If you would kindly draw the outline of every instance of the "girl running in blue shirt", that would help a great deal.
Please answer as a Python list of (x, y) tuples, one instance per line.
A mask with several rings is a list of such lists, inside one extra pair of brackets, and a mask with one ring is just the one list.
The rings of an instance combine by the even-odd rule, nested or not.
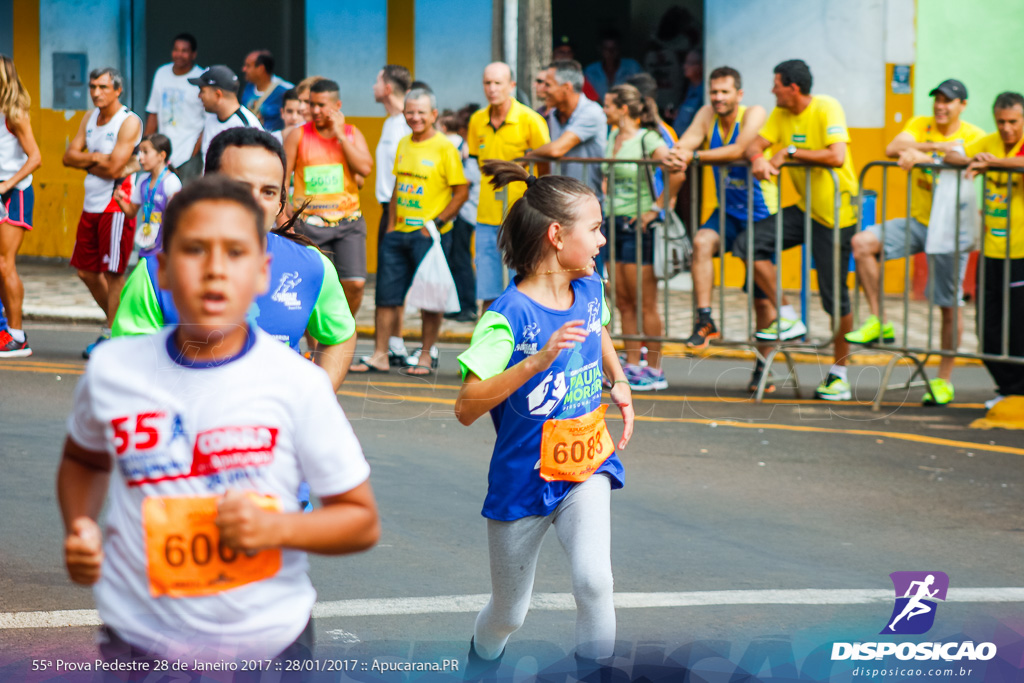
[(573, 593), (578, 607), (576, 657), (582, 668), (595, 668), (613, 652), (615, 629), (610, 551), (610, 490), (623, 486), (623, 468), (603, 418), (606, 406), (601, 405), (602, 372), (612, 379), (611, 399), (621, 411), (625, 429), (616, 447), (624, 450), (631, 436), (634, 417), (630, 389), (605, 326), (610, 317), (594, 260), (606, 240), (601, 233), (602, 212), (593, 190), (573, 179), (556, 175), (537, 179), (512, 162), (491, 161), (481, 169), (498, 190), (512, 182), (526, 182), (527, 191), (513, 206), (498, 233), (498, 244), (508, 267), (520, 273), (480, 319), (469, 349), (458, 358), (464, 380), (454, 411), (462, 424), (469, 425), (489, 410), (497, 433), (488, 476), (489, 486), (482, 513), (487, 519), (493, 596), (478, 616), (470, 649), (467, 680), (495, 672), (510, 635), (522, 625), (529, 607), (541, 542), (552, 525), (571, 563)]

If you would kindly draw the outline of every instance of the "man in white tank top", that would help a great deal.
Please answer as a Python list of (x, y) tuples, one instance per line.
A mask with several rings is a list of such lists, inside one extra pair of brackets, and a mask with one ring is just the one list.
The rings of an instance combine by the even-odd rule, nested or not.
[(89, 83), (90, 95), (96, 108), (85, 117), (64, 155), (63, 164), (68, 167), (86, 170), (84, 207), (77, 229), (76, 241), (71, 263), (106, 315), (106, 322), (100, 337), (82, 353), (87, 358), (96, 344), (108, 338), (125, 280), (125, 271), (134, 242), (135, 219), (127, 219), (113, 198), (115, 187), (120, 185), (128, 195), (131, 191), (132, 176), (124, 172), (125, 167), (141, 139), (142, 121), (119, 102), (124, 82), (116, 69), (108, 67), (91, 72)]

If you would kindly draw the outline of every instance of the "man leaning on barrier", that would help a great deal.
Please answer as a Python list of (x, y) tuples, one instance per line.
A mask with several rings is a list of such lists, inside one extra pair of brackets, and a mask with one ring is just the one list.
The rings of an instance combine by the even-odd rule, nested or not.
[[(789, 171), (799, 197), (798, 205), (783, 208), (782, 250), (804, 244), (805, 211), (810, 209), (812, 218), (811, 249), (818, 272), (818, 283), (823, 307), (831, 316), (840, 315), (839, 331), (834, 338), (834, 362), (826, 378), (817, 388), (815, 397), (826, 400), (850, 400), (852, 396), (846, 368), (849, 345), (843, 336), (853, 328), (846, 278), (856, 218), (850, 199), (858, 194), (858, 183), (848, 145), (850, 138), (843, 109), (836, 99), (823, 95), (811, 95), (812, 76), (806, 62), (788, 59), (775, 67), (773, 93), (776, 98), (776, 106), (758, 137), (747, 151), (755, 178), (765, 181), (778, 174), (783, 164), (797, 162), (827, 167), (808, 170), (794, 166)], [(755, 282), (772, 301), (776, 301), (776, 266), (771, 260), (776, 252), (776, 217), (769, 217), (755, 223), (753, 236)], [(790, 340), (806, 335), (806, 328), (789, 305), (783, 305), (775, 322), (755, 334), (762, 341)], [(840, 229), (839, 291), (833, 292), (834, 267), (833, 248), (834, 229)], [(745, 259), (747, 239), (744, 233), (734, 243), (733, 254)], [(839, 226), (835, 225), (835, 191), (840, 193)], [(811, 174), (810, 198), (805, 197), (807, 172)], [(763, 154), (770, 146), (777, 150), (769, 160)], [(831, 169), (835, 169), (840, 187), (834, 188)], [(833, 311), (836, 295), (839, 299), (840, 311)]]
[[(757, 105), (746, 107), (740, 104), (743, 97), (741, 76), (734, 68), (723, 66), (712, 71), (709, 78), (709, 104), (702, 107), (669, 155), (669, 168), (684, 170), (692, 163), (698, 161), (725, 163), (742, 160), (745, 151), (757, 137), (766, 119), (765, 109)], [(713, 168), (717, 199), (722, 196), (721, 182), (725, 182), (725, 207), (717, 206), (695, 235), (692, 267), (693, 289), (697, 312), (692, 335), (686, 342), (689, 348), (705, 349), (711, 340), (719, 338), (720, 333), (712, 318), (713, 260), (722, 242), (722, 252), (732, 251), (737, 236), (745, 231), (747, 226), (749, 169), (741, 165), (729, 168)], [(753, 220), (758, 221), (775, 215), (779, 208), (777, 186), (769, 180), (755, 182), (753, 186)], [(766, 327), (777, 317), (774, 303), (755, 285), (754, 305), (758, 329)], [(759, 358), (750, 382), (750, 391), (756, 391), (764, 366)], [(719, 235), (721, 215), (724, 209), (724, 235)], [(774, 392), (774, 384), (767, 383), (765, 392)]]
[[(942, 163), (945, 155), (986, 136), (981, 128), (960, 119), (960, 115), (967, 104), (967, 90), (962, 82), (948, 78), (929, 93), (933, 98), (933, 116), (914, 116), (886, 148), (886, 156), (898, 159), (899, 166), (911, 174), (911, 216), (887, 220), (884, 225), (884, 257), (886, 261), (906, 257), (926, 251), (927, 234), (931, 221), (933, 192), (936, 172), (930, 169), (914, 169), (914, 165)], [(941, 336), (943, 349), (957, 349), (962, 331), (962, 315), (958, 316), (954, 327), (954, 311), (960, 312), (962, 283), (974, 234), (966, 224), (960, 227), (959, 268), (954, 270), (953, 239), (949, 240), (950, 252), (929, 254), (929, 269), (931, 300), (941, 308)], [(852, 245), (858, 276), (871, 313), (861, 328), (846, 335), (847, 342), (860, 344), (895, 341), (895, 332), (892, 323), (879, 320), (880, 270), (878, 255), (882, 252), (883, 225), (873, 225), (853, 236)], [(950, 379), (955, 361), (954, 356), (942, 356), (937, 378), (931, 380), (923, 401), (925, 405), (946, 405), (954, 399), (954, 389)], [(962, 190), (965, 196), (974, 189), (966, 183)]]
[[(984, 254), (983, 265), (984, 285), (979, 305), (979, 333), (983, 338), (982, 353), (1024, 357), (1024, 326), (1020, 322), (1024, 317), (1024, 175), (993, 172), (1002, 169), (1024, 169), (1024, 95), (1006, 91), (997, 96), (994, 105), (994, 117), (998, 131), (967, 145), (963, 155), (953, 152), (946, 154), (946, 162), (953, 165), (967, 165), (968, 175), (984, 173)], [(1024, 395), (1024, 365), (986, 360), (986, 366), (996, 383), (998, 394), (995, 403), (1003, 397)], [(1004, 299), (1009, 296), (1007, 346), (1003, 347), (1003, 316)], [(1012, 204), (1007, 206), (1008, 189), (1012, 190)], [(1008, 290), (1004, 272), (1007, 267), (1010, 271)], [(1010, 225), (1006, 226), (1008, 210)], [(1011, 177), (1013, 185), (1007, 188)]]

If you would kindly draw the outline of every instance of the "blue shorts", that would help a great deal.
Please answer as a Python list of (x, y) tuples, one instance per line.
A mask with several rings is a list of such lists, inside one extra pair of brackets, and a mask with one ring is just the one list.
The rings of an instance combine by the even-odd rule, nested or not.
[[(497, 237), (499, 226), (479, 223), (476, 226), (475, 257), (474, 261), (476, 268), (476, 298), (485, 301), (492, 301), (502, 294), (506, 287), (503, 278), (503, 268), (502, 255), (497, 243)], [(509, 268), (509, 282), (514, 276), (516, 272)]]
[[(723, 252), (731, 252), (736, 237), (742, 233), (746, 228), (746, 220), (739, 219), (726, 213), (725, 216), (725, 235)], [(710, 229), (718, 234), (720, 228), (719, 224), (720, 218), (720, 210), (716, 208), (708, 219), (701, 227), (701, 229)]]
[[(745, 240), (746, 221), (725, 213), (725, 236), (723, 253), (732, 252), (735, 239), (741, 235)], [(706, 222), (702, 225), (700, 229), (710, 229), (719, 234), (720, 227), (719, 222), (719, 209), (716, 208)], [(754, 294), (754, 299), (768, 299), (767, 294), (759, 287), (755, 285)], [(748, 291), (747, 282), (744, 280), (743, 291)], [(776, 262), (773, 256), (772, 261)]]
[(0, 201), (4, 206), (8, 215), (5, 222), (28, 230), (32, 230), (34, 202), (34, 193), (33, 186), (29, 185), (25, 190), (12, 189), (0, 196)]
[(385, 234), (381, 242), (378, 263), (375, 303), (377, 307), (394, 307), (403, 305), (418, 266), (432, 245), (434, 241), (419, 230), (408, 232), (401, 232), (394, 230)]

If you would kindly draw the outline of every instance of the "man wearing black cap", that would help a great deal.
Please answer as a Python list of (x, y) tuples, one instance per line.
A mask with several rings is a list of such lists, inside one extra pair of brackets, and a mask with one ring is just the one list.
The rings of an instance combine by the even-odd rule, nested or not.
[[(929, 93), (933, 98), (933, 116), (915, 116), (885, 149), (888, 157), (898, 159), (899, 166), (911, 174), (911, 216), (887, 220), (884, 227), (884, 252), (886, 262), (925, 251), (932, 206), (934, 171), (927, 169), (913, 169), (918, 164), (941, 163), (948, 152), (963, 151), (966, 146), (986, 135), (980, 128), (959, 118), (967, 103), (967, 91), (963, 82), (948, 78)], [(882, 250), (882, 226), (874, 225), (853, 236), (852, 245), (857, 271), (871, 314), (861, 328), (846, 335), (847, 342), (864, 344), (896, 338), (893, 324), (878, 319), (880, 267), (877, 259)], [(940, 307), (942, 319), (941, 336), (943, 349), (956, 349), (962, 329), (962, 319), (955, 325), (958, 339), (953, 340), (954, 314), (960, 307), (961, 287), (973, 238), (972, 231), (961, 226), (959, 270), (954, 271), (953, 252), (929, 254), (929, 287), (934, 303)], [(955, 359), (945, 355), (941, 360), (937, 378), (930, 380), (930, 387), (923, 400), (925, 405), (944, 405), (953, 400), (954, 392), (951, 377)], [(907, 246), (909, 230), (909, 253)]]
[(210, 143), (216, 135), (225, 130), (236, 127), (251, 127), (262, 129), (262, 125), (254, 114), (239, 104), (238, 95), (239, 81), (237, 75), (225, 65), (217, 65), (209, 68), (200, 77), (189, 79), (190, 83), (200, 88), (199, 97), (207, 114), (205, 118), (201, 141), (201, 149), (204, 160)]

